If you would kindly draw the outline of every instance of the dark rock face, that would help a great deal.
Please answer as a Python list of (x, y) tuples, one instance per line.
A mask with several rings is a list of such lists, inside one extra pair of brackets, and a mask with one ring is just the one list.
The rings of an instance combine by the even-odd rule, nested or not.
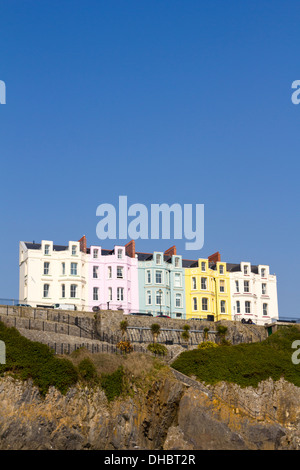
[[(108, 403), (104, 393), (100, 388), (92, 389), (81, 386), (74, 387), (64, 396), (52, 388), (44, 399), (30, 382), (18, 382), (8, 376), (0, 378), (0, 449), (25, 449), (40, 450), (44, 449), (67, 450), (93, 449), (97, 450), (132, 449), (166, 450), (261, 449), (299, 449), (299, 415), (290, 409), (293, 421), (280, 424), (263, 421), (259, 422), (209, 397), (199, 389), (188, 387), (170, 375), (166, 374), (155, 381), (147, 392), (137, 391), (134, 397), (127, 397)], [(280, 395), (288, 392), (300, 396), (300, 392), (281, 382)], [(268, 382), (268, 390), (273, 385)], [(279, 396), (278, 389), (274, 396)], [(267, 394), (266, 401), (271, 396)]]

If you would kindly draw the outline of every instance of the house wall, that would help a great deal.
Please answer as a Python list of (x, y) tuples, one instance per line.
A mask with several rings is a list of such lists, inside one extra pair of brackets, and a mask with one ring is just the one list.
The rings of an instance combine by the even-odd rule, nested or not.
[[(270, 322), (273, 319), (278, 319), (277, 281), (276, 276), (270, 274), (268, 265), (258, 265), (258, 274), (251, 272), (251, 264), (247, 262), (241, 262), (241, 271), (230, 272), (231, 294), (232, 309), (234, 319), (239, 320), (243, 318), (251, 320), (258, 324), (262, 324)], [(249, 292), (245, 292), (244, 283), (245, 281), (249, 283)], [(246, 302), (250, 302), (250, 313), (246, 311)], [(263, 304), (267, 304), (267, 314), (264, 314)], [(262, 285), (266, 284), (266, 293), (264, 294), (262, 290)], [(243, 267), (248, 267), (248, 272), (246, 275)], [(239, 292), (237, 291), (236, 282), (239, 282)], [(240, 311), (238, 311), (238, 302), (240, 302)]]
[[(105, 255), (101, 254), (101, 247), (97, 246), (91, 246), (88, 265), (88, 277), (89, 281), (88, 296), (88, 309), (92, 310), (93, 306), (98, 306), (102, 309), (106, 309), (109, 305), (109, 309), (123, 309), (124, 313), (126, 314), (139, 310), (138, 283), (137, 259), (127, 256), (125, 252), (125, 247), (121, 246), (115, 246), (114, 253), (109, 255)], [(118, 267), (122, 268), (123, 278), (117, 277)], [(118, 288), (123, 288), (123, 301), (118, 295)], [(98, 288), (98, 300), (94, 298), (94, 288)], [(98, 278), (94, 278), (94, 268), (98, 269)], [(95, 250), (98, 250), (98, 258), (93, 257)], [(112, 299), (109, 296), (109, 289), (111, 289)], [(111, 277), (109, 277), (109, 268), (111, 268)], [(121, 257), (117, 256), (119, 252)]]
[[(215, 320), (231, 320), (230, 276), (226, 269), (226, 263), (216, 262), (216, 269), (210, 269), (208, 259), (199, 259), (198, 261), (198, 267), (190, 268), (186, 268), (185, 273), (186, 310), (187, 318), (205, 318), (209, 315), (213, 315)], [(220, 289), (221, 283), (224, 290), (224, 292)], [(222, 311), (223, 305), (225, 309), (224, 314)], [(223, 267), (223, 274), (219, 270)], [(196, 306), (194, 300), (196, 298)], [(207, 309), (203, 308), (207, 305)], [(226, 303), (224, 305), (222, 301)]]
[[(20, 271), (19, 298), (20, 302), (27, 303), (34, 307), (39, 304), (52, 306), (54, 303), (73, 304), (80, 310), (85, 309), (86, 305), (87, 274), (86, 267), (86, 254), (80, 251), (79, 241), (70, 241), (66, 250), (60, 251), (55, 251), (52, 241), (43, 240), (40, 249), (27, 249), (26, 244), (20, 241)], [(77, 267), (77, 274), (71, 274), (71, 263), (75, 263)], [(77, 285), (76, 290), (75, 297), (71, 297), (71, 285)], [(48, 297), (44, 297), (44, 286), (49, 284), (49, 292)], [(49, 270), (48, 275), (44, 273), (45, 263), (49, 263)], [(65, 297), (62, 296), (62, 285), (65, 285)], [(72, 246), (76, 247), (76, 254), (72, 254)], [(65, 264), (65, 274), (63, 274), (62, 267), (63, 261)], [(46, 254), (45, 249), (47, 245), (50, 251)]]
[[(144, 261), (138, 261), (139, 291), (139, 298), (140, 310), (143, 312), (150, 312), (155, 316), (161, 313), (172, 318), (185, 318), (185, 271), (182, 267), (182, 257), (178, 255), (171, 255), (171, 262), (164, 261), (164, 252), (154, 252), (152, 259)], [(162, 297), (161, 306), (157, 298), (157, 293), (162, 290)], [(181, 302), (181, 307), (176, 305), (176, 296), (180, 296)], [(156, 272), (161, 272), (161, 282), (157, 282)], [(161, 256), (161, 263), (157, 263), (157, 255)], [(148, 302), (149, 293), (151, 298), (151, 303)], [(150, 283), (148, 280), (148, 271), (150, 274)], [(178, 260), (178, 266), (176, 266), (176, 260)]]

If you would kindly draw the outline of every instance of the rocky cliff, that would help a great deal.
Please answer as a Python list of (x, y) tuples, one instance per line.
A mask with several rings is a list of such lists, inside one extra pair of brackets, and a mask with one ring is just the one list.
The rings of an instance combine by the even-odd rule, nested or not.
[(175, 378), (170, 369), (154, 379), (150, 387), (143, 390), (135, 389), (133, 393), (109, 403), (103, 391), (100, 387), (91, 388), (81, 385), (76, 386), (63, 395), (52, 387), (44, 399), (30, 381), (25, 382), (17, 381), (10, 376), (0, 377), (0, 449), (54, 449), (61, 450), (82, 449), (109, 450), (144, 449), (155, 450), (240, 449), (300, 449), (300, 418), (299, 414), (300, 392), (298, 388), (284, 381), (262, 383), (257, 390), (243, 389), (225, 384), (218, 384), (218, 393), (229, 402), (231, 398), (242, 393), (249, 406), (268, 406), (269, 410), (276, 408), (277, 422), (252, 418), (243, 411), (214, 398), (210, 398), (206, 393)]

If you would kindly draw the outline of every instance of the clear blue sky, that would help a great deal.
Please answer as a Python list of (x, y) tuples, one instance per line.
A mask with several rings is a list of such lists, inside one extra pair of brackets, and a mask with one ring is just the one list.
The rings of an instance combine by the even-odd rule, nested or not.
[[(0, 298), (18, 297), (18, 240), (37, 241), (48, 239), (61, 245), (86, 235), (89, 244), (101, 244), (96, 235), (96, 208), (101, 202), (116, 203), (119, 195), (127, 195), (129, 203), (201, 203), (205, 205), (205, 243), (201, 252), (184, 252), (184, 241), (176, 241), (177, 249), (184, 257), (196, 259), (220, 251), (223, 260), (229, 262), (249, 261), (255, 264), (270, 264), (271, 272), (277, 274), (280, 315), (300, 317), (298, 301), (299, 227), (300, 107), (291, 103), (291, 83), (299, 78), (300, 1), (148, 0), (86, 0), (0, 1), (0, 77), (7, 85), (7, 105), (0, 105), (0, 151), (1, 165)], [(140, 241), (135, 244), (139, 251), (165, 250), (175, 241)], [(101, 246), (108, 248), (119, 242), (106, 240)]]

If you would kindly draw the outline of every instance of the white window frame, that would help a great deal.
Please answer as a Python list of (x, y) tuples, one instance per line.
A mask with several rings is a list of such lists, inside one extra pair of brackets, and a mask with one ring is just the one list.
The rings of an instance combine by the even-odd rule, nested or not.
[(182, 278), (181, 273), (174, 273), (174, 287), (182, 287)]
[(192, 279), (192, 290), (197, 290), (197, 280), (196, 276), (193, 276)]
[(225, 280), (222, 280), (222, 278), (219, 282), (219, 292), (221, 293), (225, 293)]
[(117, 252), (117, 257), (118, 259), (122, 259), (123, 257), (123, 250), (122, 249), (118, 249)]
[(99, 270), (99, 266), (95, 265), (93, 265), (93, 279), (98, 279)]
[(161, 265), (162, 263), (162, 255), (159, 253), (157, 253), (156, 256), (156, 263), (157, 265)]
[(240, 301), (238, 300), (237, 299), (236, 304), (237, 313), (240, 314), (241, 310)]
[[(50, 289), (50, 285), (48, 284), (44, 284), (43, 287), (43, 298), (49, 298)], [(47, 285), (47, 289), (46, 287)]]
[(124, 267), (122, 266), (117, 266), (117, 279), (124, 279)]
[(201, 270), (202, 272), (206, 272), (206, 263), (207, 262), (203, 261), (201, 263)]
[(65, 298), (66, 291), (65, 286), (65, 284), (62, 284), (61, 287), (61, 297), (64, 298)]
[(123, 301), (124, 299), (124, 288), (122, 287), (117, 287), (117, 301)]
[(150, 269), (147, 269), (145, 274), (146, 278), (146, 284), (151, 284), (152, 278), (152, 274)]
[[(207, 297), (203, 297), (201, 300), (201, 310), (206, 312), (207, 310), (208, 312), (208, 299)], [(204, 302), (205, 301), (207, 302)]]
[(267, 316), (268, 314), (268, 303), (263, 303), (263, 316)]
[(108, 279), (112, 279), (112, 266), (108, 266), (107, 269), (107, 271)]
[(239, 284), (239, 280), (235, 280), (235, 285), (236, 293), (239, 293), (240, 291)]
[(50, 246), (49, 244), (45, 244), (44, 247), (44, 255), (46, 255), (46, 256), (50, 254)]
[(146, 305), (152, 305), (152, 294), (151, 290), (147, 290), (146, 293)]
[(98, 257), (99, 250), (98, 249), (94, 249), (93, 252), (93, 259), (97, 259)]
[[(155, 284), (162, 284), (163, 282), (163, 274), (162, 270), (156, 270), (155, 273)], [(158, 275), (160, 275), (160, 283), (158, 280)]]
[(77, 291), (78, 287), (77, 284), (71, 284), (70, 287), (70, 298), (77, 298)]
[(226, 306), (227, 308), (226, 300), (221, 300), (220, 303), (220, 311), (222, 314), (226, 314)]
[(72, 245), (71, 250), (72, 256), (76, 256), (77, 254), (77, 246), (76, 245)]
[(251, 314), (251, 302), (249, 301), (245, 301), (245, 313), (250, 314)]
[(245, 279), (244, 284), (244, 293), (250, 293), (250, 281), (246, 281)]
[(44, 262), (43, 271), (43, 275), (49, 275), (50, 267), (50, 263), (48, 262)]
[(197, 297), (193, 297), (193, 311), (198, 311), (198, 299)]
[[(208, 286), (207, 281), (207, 277), (201, 277), (201, 290), (207, 290), (207, 284)], [(202, 286), (205, 284), (205, 287)], [(204, 280), (204, 284), (203, 282)]]
[(99, 299), (99, 287), (93, 287), (93, 301), (98, 301)]
[(176, 293), (175, 296), (175, 307), (178, 308), (182, 308), (182, 294), (180, 293)]
[(262, 295), (267, 295), (267, 283), (262, 283)]
[(70, 269), (70, 275), (75, 276), (79, 275), (78, 274), (78, 263), (74, 262), (71, 262)]
[(110, 301), (114, 300), (113, 299), (112, 287), (108, 287), (108, 300)]
[[(161, 306), (164, 305), (164, 300), (163, 291), (159, 292), (161, 291), (157, 290), (155, 296), (155, 301), (157, 306)], [(158, 299), (159, 297), (160, 301), (158, 303)]]

